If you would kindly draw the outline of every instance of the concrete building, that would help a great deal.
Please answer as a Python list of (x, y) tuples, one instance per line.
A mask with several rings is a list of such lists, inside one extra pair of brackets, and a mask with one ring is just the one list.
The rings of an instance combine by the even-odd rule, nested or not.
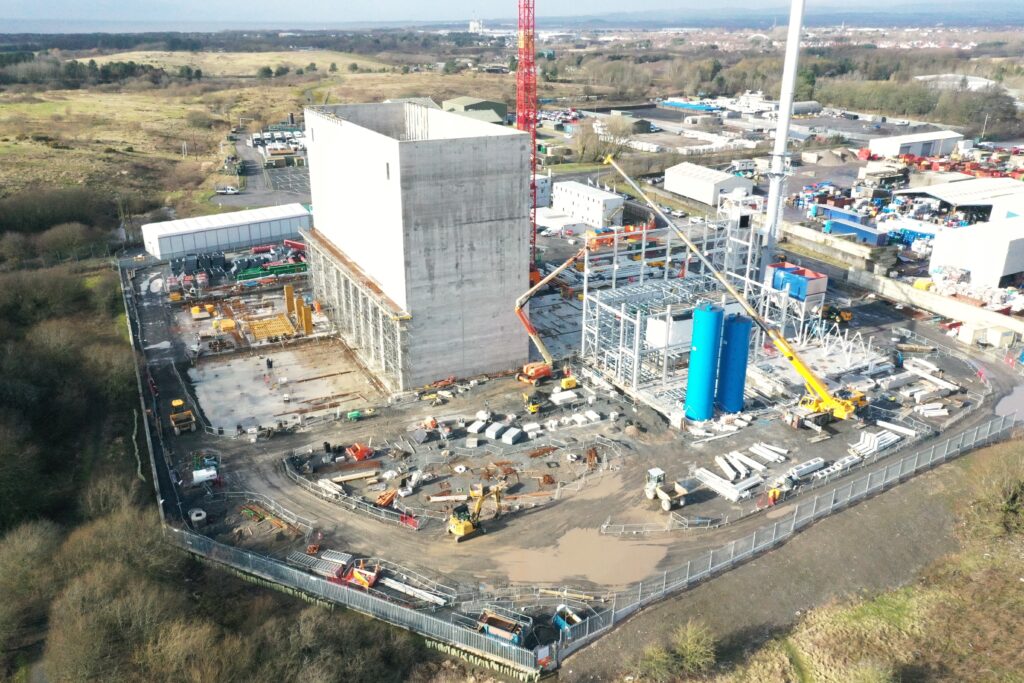
[(550, 170), (547, 175), (536, 175), (536, 193), (537, 197), (536, 202), (538, 208), (543, 207), (548, 207), (551, 205), (552, 191), (552, 178)]
[(300, 230), (308, 228), (311, 222), (309, 211), (302, 204), (292, 204), (146, 224), (141, 227), (146, 252), (159, 259), (177, 258), (192, 253), (204, 253), (235, 250), (261, 244), (277, 242), (285, 238), (298, 236)]
[(717, 207), (720, 195), (729, 193), (736, 189), (741, 189), (752, 195), (754, 184), (752, 180), (687, 162), (683, 162), (665, 170), (664, 189), (687, 198), (712, 206)]
[(317, 106), (305, 110), (315, 226), (307, 236), (313, 285), (319, 303), (360, 358), (392, 391), (408, 390), (451, 375), (463, 377), (515, 367), (527, 359), (528, 339), (513, 311), (514, 301), (528, 286), (529, 246), (529, 136), (522, 132), (407, 103)]
[(441, 108), (446, 111), (460, 113), (493, 111), (503, 121), (505, 121), (508, 113), (508, 107), (504, 103), (466, 96), (462, 96), (442, 101)]
[(571, 217), (577, 222), (596, 228), (622, 224), (622, 209), (625, 200), (617, 194), (574, 181), (553, 183), (551, 206), (554, 213)]
[(872, 155), (883, 157), (895, 157), (906, 154), (918, 156), (947, 156), (957, 148), (957, 143), (964, 139), (962, 134), (947, 130), (877, 138), (869, 141), (868, 147)]
[(975, 288), (1007, 286), (1013, 284), (1024, 271), (1024, 218), (1016, 217), (960, 228), (943, 229), (936, 233), (930, 264), (930, 270), (950, 267), (969, 271), (971, 283)]

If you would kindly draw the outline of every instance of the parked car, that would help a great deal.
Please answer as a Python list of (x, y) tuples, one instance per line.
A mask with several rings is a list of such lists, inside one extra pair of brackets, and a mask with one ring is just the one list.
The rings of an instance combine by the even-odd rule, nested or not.
[(222, 187), (217, 187), (215, 190), (216, 193), (222, 195), (235, 195), (239, 194), (239, 190), (235, 187), (231, 186), (226, 186)]
[(681, 210), (676, 209), (678, 210), (672, 210), (671, 213), (672, 216), (678, 218), (685, 218), (687, 215), (687, 213)]

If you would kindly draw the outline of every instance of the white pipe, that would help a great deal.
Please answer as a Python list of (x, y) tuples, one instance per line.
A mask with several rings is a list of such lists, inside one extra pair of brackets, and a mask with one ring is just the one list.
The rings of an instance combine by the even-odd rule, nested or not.
[(778, 118), (769, 174), (770, 183), (766, 209), (766, 256), (762, 258), (762, 281), (765, 274), (765, 269), (773, 260), (781, 222), (781, 211), (785, 184), (787, 148), (794, 98), (799, 56), (799, 48), (805, 0), (792, 0), (779, 104)]

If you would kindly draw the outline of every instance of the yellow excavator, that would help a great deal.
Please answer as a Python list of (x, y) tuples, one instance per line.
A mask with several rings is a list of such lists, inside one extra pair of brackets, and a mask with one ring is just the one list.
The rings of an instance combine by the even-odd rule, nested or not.
[(455, 537), (456, 542), (461, 543), (483, 532), (483, 528), (480, 524), (480, 515), (484, 502), (488, 498), (493, 498), (495, 503), (495, 519), (501, 515), (501, 497), (504, 486), (500, 483), (486, 488), (483, 484), (475, 484), (470, 489), (469, 495), (472, 505), (464, 503), (457, 506), (453, 509), (448, 521), (447, 532)]
[(775, 348), (792, 366), (804, 381), (806, 392), (789, 424), (798, 425), (801, 421), (812, 426), (822, 419), (838, 419), (843, 420), (855, 418), (857, 410), (867, 404), (866, 398), (862, 392), (848, 390), (837, 396), (829, 391), (827, 386), (803, 361), (785, 338), (781, 330), (769, 324), (697, 247), (687, 235), (667, 217), (664, 213), (623, 170), (610, 155), (604, 159), (604, 163), (612, 166), (632, 188), (675, 233), (695, 256), (737, 302), (756, 325), (762, 329)]
[[(554, 359), (523, 309), (536, 292), (544, 288), (562, 272), (586, 254), (586, 246), (536, 283), (516, 300), (514, 311), (526, 330), (530, 338), (542, 356), (543, 361), (527, 363), (516, 376), (518, 380), (535, 386), (554, 376)], [(577, 387), (577, 380), (564, 371), (563, 376), (560, 380), (560, 389), (569, 390)]]

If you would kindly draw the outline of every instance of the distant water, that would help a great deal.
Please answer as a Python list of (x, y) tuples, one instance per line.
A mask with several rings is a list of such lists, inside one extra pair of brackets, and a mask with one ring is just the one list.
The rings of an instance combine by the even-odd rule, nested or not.
[(0, 16), (0, 34), (35, 33), (40, 34), (174, 32), (197, 33), (214, 33), (224, 31), (249, 30), (272, 31), (305, 30), (351, 30), (379, 27), (417, 25), (417, 22), (315, 22), (286, 20), (270, 22), (236, 20), (224, 21), (131, 21), (52, 19), (6, 19)]

